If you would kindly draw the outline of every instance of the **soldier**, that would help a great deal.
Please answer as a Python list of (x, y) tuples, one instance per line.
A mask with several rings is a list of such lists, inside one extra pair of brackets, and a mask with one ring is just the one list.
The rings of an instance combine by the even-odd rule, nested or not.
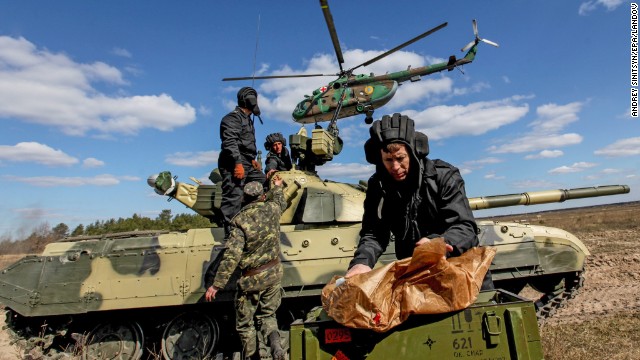
[(264, 142), (265, 148), (268, 152), (265, 162), (265, 169), (266, 177), (270, 178), (272, 174), (278, 171), (284, 171), (291, 170), (293, 166), (290, 154), (286, 146), (286, 140), (281, 133), (272, 133), (267, 136)]
[[(365, 144), (365, 153), (367, 161), (376, 165), (376, 173), (369, 179), (364, 204), (364, 211), (359, 243), (345, 278), (370, 271), (386, 248), (392, 235), (394, 239), (397, 259), (401, 259), (412, 256), (414, 248), (435, 238), (442, 237), (447, 245), (447, 256), (458, 256), (470, 248), (479, 246), (477, 235), (477, 226), (465, 192), (464, 182), (457, 168), (439, 159), (433, 160), (427, 158), (429, 150), (427, 136), (414, 130), (414, 123), (412, 119), (396, 113), (391, 116), (386, 115), (373, 123), (370, 129), (370, 138)], [(482, 289), (493, 289), (493, 284), (489, 272), (483, 283)]]
[(268, 201), (267, 194), (263, 194), (263, 183), (255, 181), (245, 185), (243, 203), (246, 204), (230, 222), (230, 233), (226, 246), (226, 250), (211, 286), (206, 290), (205, 299), (212, 302), (220, 288), (224, 288), (237, 266), (242, 270), (242, 276), (238, 279), (235, 303), (236, 313), (236, 328), (242, 342), (245, 359), (250, 359), (258, 356), (254, 317), (261, 326), (261, 332), (271, 348), (273, 359), (278, 360), (285, 359), (285, 353), (281, 346), (275, 313), (281, 302), (281, 284), (283, 269), (279, 259), (280, 247), (280, 229), (279, 220), (287, 205), (282, 190), (283, 180), (276, 175), (273, 182), (273, 187)]
[(242, 191), (244, 184), (253, 181), (264, 183), (266, 179), (264, 174), (261, 170), (261, 164), (256, 160), (257, 150), (255, 137), (254, 120), (249, 116), (253, 114), (260, 119), (260, 110), (258, 106), (256, 90), (250, 87), (242, 87), (237, 94), (238, 106), (223, 118), (220, 125), (221, 151), (219, 155), (218, 164), (222, 181), (222, 200), (220, 208), (223, 215), (223, 223), (225, 227), (225, 236), (228, 236), (228, 225), (230, 220), (241, 208)]

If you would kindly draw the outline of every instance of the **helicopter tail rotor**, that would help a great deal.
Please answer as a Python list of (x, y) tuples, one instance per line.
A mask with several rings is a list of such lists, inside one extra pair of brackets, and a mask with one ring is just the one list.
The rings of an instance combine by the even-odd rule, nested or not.
[(496, 47), (500, 46), (496, 43), (492, 41), (486, 39), (480, 38), (478, 34), (477, 21), (473, 18), (472, 22), (475, 39), (462, 48), (461, 51), (464, 52), (468, 50), (473, 46), (479, 43), (479, 42), (483, 42)]

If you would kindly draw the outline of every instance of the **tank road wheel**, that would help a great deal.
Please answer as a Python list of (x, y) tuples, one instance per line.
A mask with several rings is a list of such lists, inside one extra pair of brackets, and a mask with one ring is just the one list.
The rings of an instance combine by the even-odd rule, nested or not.
[(92, 330), (87, 338), (87, 343), (83, 346), (82, 357), (85, 360), (111, 359), (116, 360), (136, 360), (141, 358), (143, 347), (143, 333), (141, 328), (137, 322), (118, 322), (116, 323), (102, 323)]
[(564, 290), (565, 286), (564, 280), (564, 276), (559, 276), (548, 276), (536, 278), (530, 280), (529, 285), (537, 291), (544, 294), (550, 294), (556, 295)]
[(167, 360), (190, 359), (205, 359), (211, 354), (218, 341), (219, 335), (219, 329), (218, 324), (207, 315), (199, 312), (187, 312), (179, 315), (172, 320), (165, 328), (162, 338), (162, 352), (163, 358)]

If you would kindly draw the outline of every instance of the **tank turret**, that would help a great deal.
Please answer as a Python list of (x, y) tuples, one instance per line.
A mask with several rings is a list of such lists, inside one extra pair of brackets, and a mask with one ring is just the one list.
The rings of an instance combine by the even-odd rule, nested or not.
[[(277, 173), (286, 181), (285, 196), (289, 203), (289, 207), (281, 219), (281, 224), (289, 224), (296, 221), (294, 214), (298, 213), (307, 214), (301, 222), (361, 221), (364, 197), (362, 193), (366, 191), (366, 182), (362, 181), (358, 184), (348, 184), (329, 181), (322, 181), (315, 172), (307, 171), (291, 170)], [(631, 189), (626, 185), (606, 185), (604, 186), (550, 190), (478, 197), (472, 197), (468, 199), (472, 210), (477, 210), (524, 205), (531, 205), (563, 202), (567, 200), (605, 196), (629, 193)], [(196, 212), (216, 223), (221, 214), (219, 210), (221, 191), (218, 185), (195, 185), (178, 182), (173, 178), (174, 189), (168, 192), (159, 185), (150, 183), (157, 193), (166, 195), (179, 201)], [(336, 217), (326, 216), (314, 217), (318, 205), (326, 209), (327, 201), (331, 201), (331, 210), (340, 214)], [(165, 178), (172, 175), (168, 172), (162, 172)], [(304, 195), (300, 189), (308, 189)], [(301, 203), (305, 209), (297, 209)], [(349, 215), (345, 217), (341, 216), (342, 212)], [(304, 197), (306, 201), (300, 202)]]

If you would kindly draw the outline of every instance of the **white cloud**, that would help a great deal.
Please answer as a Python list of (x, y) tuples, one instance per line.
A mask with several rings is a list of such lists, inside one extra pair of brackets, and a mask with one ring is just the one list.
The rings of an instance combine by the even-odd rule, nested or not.
[(120, 177), (108, 174), (105, 174), (92, 177), (63, 177), (49, 176), (27, 177), (22, 177), (7, 175), (2, 177), (10, 181), (18, 182), (40, 187), (57, 187), (64, 186), (68, 187), (91, 186), (111, 186), (120, 184), (121, 181), (139, 181), (139, 177), (129, 176), (120, 176)]
[(483, 178), (489, 180), (500, 180), (505, 179), (505, 176), (499, 176), (494, 173), (495, 172), (492, 172), (485, 174)]
[(61, 150), (56, 150), (46, 145), (35, 142), (21, 142), (14, 146), (0, 145), (0, 161), (17, 162), (30, 162), (37, 163), (49, 166), (70, 166), (76, 164), (79, 160), (76, 158), (66, 154)]
[(587, 169), (598, 165), (594, 163), (584, 162), (577, 162), (569, 166), (564, 166), (558, 167), (548, 171), (549, 173), (553, 174), (572, 173), (581, 172)]
[(111, 96), (101, 93), (92, 86), (93, 82), (116, 86), (128, 85), (120, 71), (116, 68), (101, 62), (96, 62), (89, 64), (77, 63), (64, 54), (56, 54), (36, 47), (26, 39), (0, 36), (0, 118), (13, 118), (21, 121), (56, 127), (65, 133), (71, 135), (83, 135), (90, 131), (105, 133), (135, 134), (142, 129), (151, 128), (166, 131), (192, 123), (195, 119), (195, 109), (188, 104), (179, 104), (166, 94), (154, 95), (120, 96)]
[(463, 164), (470, 166), (483, 166), (489, 164), (494, 164), (503, 162), (504, 160), (499, 158), (493, 157), (488, 157), (482, 159), (467, 161)]
[[(539, 106), (536, 111), (539, 117), (528, 125), (533, 129), (525, 135), (510, 136), (511, 140), (502, 145), (496, 145), (492, 146), (487, 150), (493, 153), (517, 153), (538, 151), (545, 150), (549, 148), (557, 148), (581, 143), (583, 139), (581, 135), (574, 133), (570, 133), (560, 134), (560, 131), (569, 124), (578, 120), (577, 114), (581, 109), (583, 104), (579, 102), (575, 102), (564, 105), (550, 104)], [(545, 155), (553, 155), (557, 153), (545, 153)], [(542, 153), (530, 157), (540, 156)]]
[(101, 167), (105, 165), (104, 161), (99, 160), (94, 158), (85, 158), (87, 159), (83, 160), (83, 167), (88, 168), (94, 168)]
[(213, 113), (211, 108), (203, 105), (202, 105), (198, 107), (198, 113), (204, 116), (207, 116), (212, 114)]
[(356, 163), (343, 164), (339, 163), (328, 163), (317, 169), (319, 176), (326, 179), (334, 179), (341, 178), (346, 179), (365, 180), (365, 181), (371, 177), (375, 171), (375, 166)]
[(464, 167), (460, 167), (459, 170), (461, 175), (466, 175), (472, 173), (473, 171), (472, 169)]
[(594, 155), (601, 155), (609, 157), (618, 157), (627, 156), (640, 155), (640, 137), (621, 139), (601, 149), (594, 151)]
[(504, 160), (499, 158), (493, 157), (489, 157), (481, 159), (466, 161), (462, 164), (461, 172), (464, 176), (462, 169), (467, 173), (471, 173), (473, 169), (474, 170), (482, 169), (486, 165), (495, 164), (503, 162)]
[(582, 143), (582, 136), (571, 133), (573, 134), (568, 134), (544, 136), (531, 135), (518, 138), (518, 141), (514, 141), (504, 145), (489, 147), (488, 151), (496, 154), (515, 153), (519, 153), (532, 151), (536, 151), (548, 148), (560, 147)]
[(488, 83), (482, 82), (478, 82), (480, 83), (476, 83), (469, 87), (461, 88), (455, 88), (453, 91), (453, 95), (459, 96), (474, 93), (478, 93), (483, 91), (484, 90), (491, 88), (491, 87)]
[(455, 105), (449, 106), (443, 105), (431, 107), (419, 112), (409, 110), (403, 112), (415, 120), (417, 129), (427, 134), (433, 140), (442, 139), (454, 136), (465, 135), (480, 135), (503, 126), (517, 121), (527, 113), (529, 108), (527, 104), (520, 105), (515, 103), (510, 99), (505, 99), (494, 101), (473, 103), (466, 105)]
[(582, 109), (582, 103), (574, 102), (565, 105), (549, 104), (539, 106), (536, 111), (538, 115), (538, 119), (531, 123), (530, 125), (536, 132), (549, 133), (555, 133), (565, 128), (569, 124), (578, 120), (577, 113)]
[(132, 54), (127, 50), (123, 48), (120, 48), (116, 47), (112, 49), (112, 53), (117, 56), (122, 57), (128, 58), (132, 58)]
[(543, 150), (536, 154), (528, 155), (524, 158), (527, 159), (537, 159), (550, 158), (554, 158), (559, 157), (564, 155), (563, 151), (559, 150)]
[(211, 151), (193, 152), (177, 152), (166, 156), (165, 161), (170, 164), (178, 166), (192, 167), (196, 167), (209, 166), (217, 163), (219, 154), (219, 151), (215, 151)]
[(551, 182), (547, 180), (526, 180), (524, 181), (519, 181), (512, 183), (512, 187), (519, 189), (527, 189), (527, 191), (535, 191), (539, 189), (546, 189), (559, 187), (559, 185), (555, 183)]
[(578, 11), (580, 15), (586, 15), (601, 6), (606, 8), (607, 11), (611, 11), (616, 9), (620, 5), (625, 2), (622, 0), (591, 0), (586, 2), (581, 3)]

